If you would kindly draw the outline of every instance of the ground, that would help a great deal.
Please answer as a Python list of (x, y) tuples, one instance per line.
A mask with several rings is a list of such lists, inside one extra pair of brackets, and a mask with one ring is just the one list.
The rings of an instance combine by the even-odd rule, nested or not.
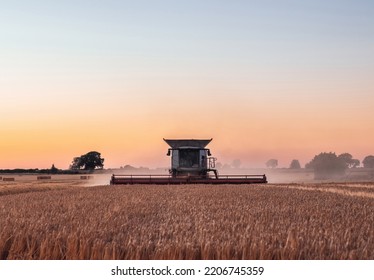
[(156, 186), (152, 185), (109, 186), (103, 183), (110, 181), (107, 175), (95, 175), (93, 179), (82, 179), (78, 176), (52, 175), (51, 179), (37, 180), (35, 175), (15, 176), (15, 182), (0, 181), (0, 259), (7, 259), (374, 259), (374, 183), (310, 183), (251, 185), (221, 185), (217, 186), (199, 185)]

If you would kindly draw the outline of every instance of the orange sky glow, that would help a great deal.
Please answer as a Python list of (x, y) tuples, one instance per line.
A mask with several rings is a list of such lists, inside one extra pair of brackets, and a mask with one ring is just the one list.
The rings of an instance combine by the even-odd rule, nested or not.
[[(0, 13), (0, 23), (9, 27), (0, 40), (0, 128), (0, 168), (49, 168), (53, 164), (62, 169), (68, 168), (73, 158), (91, 151), (99, 151), (105, 159), (104, 167), (114, 168), (126, 165), (156, 167), (168, 167), (170, 158), (166, 156), (168, 147), (162, 138), (214, 138), (208, 147), (223, 165), (239, 158), (243, 167), (264, 167), (267, 159), (277, 158), (281, 167), (288, 167), (292, 159), (298, 159), (303, 166), (320, 152), (350, 153), (359, 160), (374, 153), (374, 86), (372, 82), (374, 73), (373, 5), (352, 7), (342, 3), (339, 10), (321, 1), (307, 1), (305, 5), (295, 3), (286, 9), (276, 4), (271, 7), (239, 1), (235, 4), (216, 4), (215, 10), (194, 1), (182, 7), (170, 3), (167, 13), (160, 7), (146, 8), (137, 4), (111, 2), (105, 7), (87, 7), (79, 1), (68, 18), (62, 11), (71, 11), (67, 3), (56, 9), (46, 1), (38, 15), (26, 0), (22, 9), (10, 3)], [(250, 17), (244, 11), (255, 13)], [(98, 15), (102, 21), (97, 23)]]

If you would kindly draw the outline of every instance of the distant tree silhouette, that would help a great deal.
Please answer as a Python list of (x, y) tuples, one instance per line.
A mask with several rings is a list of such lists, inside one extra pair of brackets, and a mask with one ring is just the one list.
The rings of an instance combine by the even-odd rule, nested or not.
[(57, 173), (58, 173), (59, 169), (54, 166), (56, 165), (52, 164), (50, 171), (50, 172), (54, 174)]
[(355, 168), (360, 166), (360, 160), (356, 159), (352, 159), (352, 164), (351, 168)]
[(120, 168), (127, 170), (135, 170), (136, 168), (135, 167), (128, 164)]
[(77, 170), (81, 168), (82, 164), (81, 166), (81, 157), (74, 157), (72, 162), (69, 168), (73, 170)]
[(290, 166), (289, 168), (292, 169), (300, 169), (301, 167), (301, 166), (298, 160), (295, 159), (291, 161)]
[(270, 159), (266, 162), (266, 166), (269, 168), (276, 168), (278, 165), (278, 160), (276, 159)]
[(334, 153), (330, 152), (331, 153), (321, 153), (315, 156), (312, 161), (306, 164), (305, 168), (310, 168), (314, 170), (315, 179), (326, 179), (340, 177), (344, 175), (347, 168), (348, 167), (344, 159), (340, 158)]
[(372, 155), (368, 155), (370, 156), (366, 156), (363, 161), (363, 163), (362, 161), (364, 167), (367, 168), (374, 168), (374, 156)]
[(338, 158), (342, 159), (346, 164), (348, 168), (356, 167), (360, 165), (360, 161), (356, 159), (353, 159), (352, 155), (348, 153), (343, 153), (338, 156)]
[(93, 151), (79, 157), (75, 157), (73, 160), (71, 166), (70, 164), (70, 169), (76, 170), (79, 169), (90, 170), (94, 170), (95, 168), (102, 169), (104, 160), (99, 152)]

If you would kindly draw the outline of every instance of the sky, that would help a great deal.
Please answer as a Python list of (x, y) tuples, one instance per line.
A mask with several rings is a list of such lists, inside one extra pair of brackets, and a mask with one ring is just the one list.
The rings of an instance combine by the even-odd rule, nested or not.
[(173, 1), (169, 0), (139, 1), (114, 0), (34, 1), (0, 1), (0, 168), (49, 168), (53, 164), (59, 168), (68, 168), (73, 158), (91, 151), (100, 151), (107, 169), (126, 165), (155, 167), (169, 165), (170, 158), (166, 156), (168, 147), (162, 138), (213, 139), (209, 146), (213, 155), (223, 164), (240, 158), (243, 167), (264, 167), (267, 160), (273, 158), (278, 159), (280, 167), (288, 167), (292, 159), (298, 159), (303, 166), (320, 152), (351, 153), (357, 160), (374, 153), (374, 16), (374, 2), (370, 0), (303, 0), (205, 0)]

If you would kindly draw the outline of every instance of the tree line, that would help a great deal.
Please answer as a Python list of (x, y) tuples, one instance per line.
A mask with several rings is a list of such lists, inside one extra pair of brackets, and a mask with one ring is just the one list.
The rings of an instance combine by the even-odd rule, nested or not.
[[(310, 169), (314, 171), (316, 179), (323, 179), (328, 178), (343, 176), (348, 168), (355, 168), (360, 166), (360, 162), (358, 159), (354, 159), (352, 155), (348, 153), (345, 153), (338, 155), (332, 152), (324, 152), (317, 155), (309, 162), (305, 166), (306, 169)], [(374, 155), (369, 155), (364, 158), (362, 162), (364, 168), (374, 168)], [(269, 159), (266, 163), (267, 168), (276, 168), (278, 165), (278, 160), (274, 159)], [(301, 166), (298, 160), (295, 159), (291, 161), (289, 168), (292, 169), (300, 169)]]
[(23, 174), (27, 173), (44, 174), (79, 174), (83, 172), (90, 172), (96, 169), (103, 169), (104, 165), (104, 160), (99, 152), (95, 151), (92, 151), (88, 153), (78, 157), (74, 157), (72, 162), (68, 170), (58, 169), (53, 163), (50, 169), (37, 169), (39, 168), (31, 169), (19, 169), (21, 168), (13, 169), (0, 169), (0, 173), (5, 174), (3, 173), (14, 174), (18, 173)]
[[(306, 169), (310, 169), (314, 171), (315, 177), (319, 179), (340, 176), (345, 174), (346, 169), (351, 168), (355, 168), (360, 166), (360, 162), (358, 159), (354, 159), (352, 155), (348, 153), (338, 154), (331, 152), (328, 153), (324, 152), (317, 155), (309, 162), (305, 166)], [(0, 173), (35, 173), (46, 174), (44, 173), (53, 174), (77, 174), (83, 172), (90, 172), (96, 169), (104, 169), (104, 158), (102, 158), (100, 153), (96, 151), (92, 151), (78, 157), (74, 157), (72, 162), (68, 170), (63, 170), (56, 168), (54, 163), (50, 169), (4, 169), (0, 170)], [(362, 164), (364, 168), (374, 168), (374, 155), (369, 155), (363, 159)], [(294, 158), (289, 165), (289, 169), (301, 169), (300, 161)], [(266, 163), (267, 168), (276, 168), (278, 165), (278, 159), (269, 159)], [(241, 164), (240, 160), (236, 160), (232, 163), (238, 168)]]

